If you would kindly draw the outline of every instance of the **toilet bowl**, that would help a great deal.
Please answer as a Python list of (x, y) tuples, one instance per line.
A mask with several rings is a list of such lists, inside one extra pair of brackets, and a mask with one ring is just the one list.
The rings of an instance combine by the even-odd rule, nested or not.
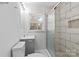
[(47, 56), (41, 53), (31, 53), (33, 54), (30, 54), (26, 57), (45, 57)]

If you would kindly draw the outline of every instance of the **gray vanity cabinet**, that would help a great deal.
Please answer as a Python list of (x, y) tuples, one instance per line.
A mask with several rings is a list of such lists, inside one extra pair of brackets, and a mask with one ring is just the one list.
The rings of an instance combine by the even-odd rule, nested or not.
[(34, 53), (35, 48), (34, 50), (35, 46), (35, 39), (22, 39), (19, 41), (25, 41), (25, 56), (27, 56), (29, 54)]

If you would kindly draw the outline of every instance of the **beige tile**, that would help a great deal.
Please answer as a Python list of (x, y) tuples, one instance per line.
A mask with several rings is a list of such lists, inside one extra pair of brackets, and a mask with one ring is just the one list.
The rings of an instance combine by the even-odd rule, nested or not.
[(60, 51), (63, 52), (67, 51), (66, 50), (66, 47), (63, 45), (60, 46)]
[(67, 57), (65, 52), (56, 52), (56, 56), (59, 57)]
[(71, 8), (74, 8), (79, 7), (79, 2), (72, 2), (71, 4)]
[(61, 28), (62, 27), (66, 27), (67, 25), (67, 24), (66, 20), (62, 20), (60, 23)]
[(55, 24), (55, 26), (60, 26), (61, 22), (62, 21), (56, 21)]
[(79, 7), (75, 8), (74, 8), (70, 10), (70, 11), (65, 14), (67, 14), (67, 18), (72, 17), (78, 15), (79, 15), (79, 11), (78, 13), (79, 9)]
[(60, 38), (65, 39), (66, 39), (66, 33), (65, 32), (61, 32), (60, 37)]
[(70, 53), (72, 51), (70, 49), (66, 48), (66, 53)]
[(55, 30), (56, 32), (60, 32), (61, 30), (61, 28), (60, 27), (56, 27)]
[(60, 29), (61, 27), (60, 26), (56, 26), (55, 24), (55, 29)]
[(60, 14), (60, 18), (61, 20), (65, 20), (65, 18), (66, 14), (64, 13), (65, 14)]
[(56, 29), (55, 32), (60, 32), (60, 29)]
[(55, 32), (66, 32), (66, 29), (63, 25), (63, 27), (57, 27), (55, 28)]
[(55, 45), (55, 51), (60, 51), (60, 45)]
[(60, 39), (60, 35), (61, 37), (60, 33), (55, 33), (55, 37), (56, 39)]
[(70, 18), (71, 16), (71, 11), (67, 11), (66, 14), (66, 18)]
[(67, 48), (66, 49), (66, 57), (71, 57), (71, 50)]
[(79, 50), (78, 48), (76, 53), (79, 58)]
[(60, 25), (61, 20), (56, 20), (55, 23), (56, 25)]
[(66, 33), (66, 40), (70, 40), (71, 38), (70, 37), (70, 33)]
[(64, 15), (66, 13), (66, 9), (64, 5), (63, 7), (60, 8), (60, 14)]
[(71, 6), (70, 8), (71, 4), (70, 2), (67, 2), (65, 8), (66, 8), (66, 12), (70, 11), (70, 10)]
[(79, 15), (79, 11), (78, 13), (79, 9), (79, 5), (77, 8), (73, 8), (71, 11), (71, 15), (72, 17), (76, 15)]
[(55, 40), (55, 45), (57, 45), (55, 46), (60, 45), (60, 40)]
[(66, 44), (66, 40), (65, 39), (61, 39), (60, 42), (61, 45), (65, 46)]
[(57, 14), (56, 13), (55, 20), (56, 21), (60, 21), (61, 20), (60, 17), (60, 13), (59, 15)]
[(66, 48), (71, 49), (71, 42), (68, 40), (66, 40)]
[(71, 50), (75, 50), (74, 51), (76, 50), (76, 53), (79, 48), (79, 45), (73, 42), (71, 42)]
[(55, 50), (59, 52), (65, 52), (65, 46), (61, 45), (57, 45), (56, 47), (55, 45)]
[(69, 33), (74, 34), (79, 34), (79, 29), (73, 28), (69, 28), (65, 30), (68, 30), (65, 32)]
[(61, 10), (61, 14), (63, 14), (67, 11), (70, 10), (70, 2), (64, 2), (66, 3), (62, 2), (61, 5), (62, 5)]
[(58, 42), (62, 39), (58, 38), (60, 39), (55, 39), (56, 42)]
[(72, 50), (70, 45), (70, 47), (68, 48), (66, 48), (66, 52), (67, 56), (74, 57), (78, 56), (76, 54), (76, 52), (77, 50), (73, 48)]
[(79, 57), (79, 53), (76, 53), (76, 56)]
[(71, 34), (71, 41), (78, 43), (79, 43), (79, 34)]

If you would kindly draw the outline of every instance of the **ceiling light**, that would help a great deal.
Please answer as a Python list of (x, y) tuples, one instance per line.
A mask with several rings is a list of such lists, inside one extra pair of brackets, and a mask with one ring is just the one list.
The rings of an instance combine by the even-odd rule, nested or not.
[(29, 8), (25, 8), (25, 13), (29, 14), (30, 13), (30, 9)]

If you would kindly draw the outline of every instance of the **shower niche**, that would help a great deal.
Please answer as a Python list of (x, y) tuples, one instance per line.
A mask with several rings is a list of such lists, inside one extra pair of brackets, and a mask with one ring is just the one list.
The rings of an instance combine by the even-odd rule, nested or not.
[(68, 28), (75, 28), (73, 29), (79, 28), (79, 19), (76, 19), (68, 21)]

